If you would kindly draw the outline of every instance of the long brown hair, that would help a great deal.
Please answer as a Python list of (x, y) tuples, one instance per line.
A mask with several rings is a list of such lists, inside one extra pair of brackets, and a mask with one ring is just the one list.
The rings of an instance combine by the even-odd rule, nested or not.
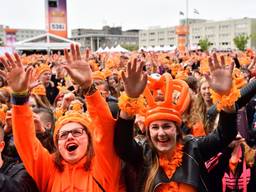
[(191, 126), (196, 123), (201, 121), (203, 123), (205, 132), (207, 134), (213, 131), (214, 125), (215, 117), (213, 117), (209, 118), (207, 115), (207, 107), (201, 94), (200, 90), (203, 84), (204, 83), (208, 81), (204, 78), (201, 78), (198, 84), (198, 92), (197, 97), (196, 97), (192, 107), (191, 117), (189, 121)]
[[(149, 192), (153, 191), (153, 182), (156, 176), (158, 170), (160, 166), (159, 163), (159, 157), (157, 151), (157, 150), (153, 144), (150, 136), (149, 129), (148, 127), (146, 130), (147, 137), (150, 145), (154, 153), (153, 153), (154, 155), (152, 161), (152, 165), (151, 163), (150, 169), (147, 176), (144, 186), (144, 192)], [(177, 135), (176, 138), (176, 143), (183, 143), (183, 135), (181, 130), (180, 127), (175, 124), (176, 126)]]
[[(88, 145), (86, 155), (87, 158), (85, 163), (84, 166), (85, 171), (89, 171), (89, 170), (91, 167), (91, 163), (94, 156), (95, 155), (93, 146), (92, 137), (90, 133), (87, 128), (88, 127), (83, 126), (88, 137)], [(56, 151), (54, 155), (54, 163), (57, 169), (61, 172), (65, 171), (64, 170), (64, 165), (62, 163), (63, 158), (60, 153), (58, 149), (58, 147), (56, 147)], [(58, 134), (56, 134), (56, 143), (58, 143)]]

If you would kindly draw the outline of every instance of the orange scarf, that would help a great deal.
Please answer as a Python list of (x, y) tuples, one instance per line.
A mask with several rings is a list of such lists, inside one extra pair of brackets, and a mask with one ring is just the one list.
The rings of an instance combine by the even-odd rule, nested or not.
[[(163, 157), (160, 157), (159, 162), (160, 160), (160, 165), (164, 170), (169, 179), (172, 177), (176, 170), (176, 169), (182, 165), (183, 149), (184, 146), (181, 144), (177, 144), (171, 160), (169, 160)], [(157, 192), (177, 192), (179, 191), (179, 187), (178, 183), (174, 182), (169, 182), (171, 183), (164, 184), (160, 186), (157, 188)]]

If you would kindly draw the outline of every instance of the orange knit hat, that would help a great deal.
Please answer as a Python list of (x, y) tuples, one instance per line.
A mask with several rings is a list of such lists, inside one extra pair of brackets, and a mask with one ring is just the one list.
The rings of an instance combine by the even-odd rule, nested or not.
[[(179, 127), (182, 123), (182, 114), (187, 108), (190, 102), (189, 88), (185, 81), (180, 80), (176, 79), (174, 81), (169, 73), (165, 73), (158, 79), (149, 78), (149, 81), (145, 89), (144, 94), (147, 102), (148, 108), (145, 115), (145, 124), (147, 128), (152, 121), (161, 120), (168, 120), (176, 122)], [(157, 96), (159, 89), (163, 93), (164, 99), (163, 101), (155, 101), (155, 97)]]
[(39, 77), (43, 72), (47, 71), (51, 72), (51, 69), (48, 64), (44, 63), (46, 64), (43, 64), (37, 67), (35, 71), (35, 78), (39, 78)]
[(71, 111), (67, 111), (64, 116), (62, 116), (56, 121), (55, 126), (54, 132), (53, 136), (55, 145), (57, 145), (57, 135), (61, 127), (66, 124), (70, 122), (75, 122), (79, 123), (84, 126), (89, 130), (87, 131), (92, 131), (91, 120), (87, 114), (79, 112), (74, 110), (69, 110)]

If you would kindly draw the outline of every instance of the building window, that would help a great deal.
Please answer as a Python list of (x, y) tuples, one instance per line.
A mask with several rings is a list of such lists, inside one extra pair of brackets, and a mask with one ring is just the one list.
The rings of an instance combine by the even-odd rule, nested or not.
[(164, 41), (164, 38), (160, 38), (157, 40), (161, 41)]
[(200, 39), (202, 37), (198, 36), (193, 36), (194, 39)]
[(208, 34), (210, 35), (206, 35), (206, 38), (214, 38), (214, 34)]
[(213, 26), (209, 26), (204, 29), (208, 30), (215, 30), (215, 27)]
[(244, 23), (240, 23), (242, 24), (236, 24), (235, 28), (236, 27), (238, 29), (246, 28), (247, 25)]
[(200, 28), (192, 28), (192, 31), (197, 32), (195, 31), (200, 31)]
[(226, 46), (229, 45), (229, 42), (222, 42), (218, 44), (222, 45)]
[(238, 32), (240, 33), (236, 33), (235, 36), (239, 36), (242, 35), (246, 36), (247, 34), (247, 36), (249, 35), (245, 32)]
[(229, 25), (220, 25), (219, 28), (222, 30), (230, 28), (229, 27)]
[(151, 32), (150, 35), (155, 35), (155, 32)]
[(227, 33), (222, 33), (224, 34), (220, 34), (220, 37), (228, 37), (230, 35)]
[(175, 38), (174, 37), (170, 37), (170, 38), (167, 39), (171, 41), (175, 40)]
[(177, 34), (176, 33), (174, 30), (166, 32), (168, 33), (168, 36), (172, 36)]

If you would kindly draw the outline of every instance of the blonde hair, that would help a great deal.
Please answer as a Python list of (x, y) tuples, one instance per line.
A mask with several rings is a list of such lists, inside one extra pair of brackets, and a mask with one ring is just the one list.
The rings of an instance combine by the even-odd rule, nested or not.
[(198, 83), (198, 93), (196, 98), (193, 104), (191, 115), (191, 117), (189, 121), (190, 122), (190, 126), (192, 126), (196, 123), (201, 121), (203, 123), (205, 132), (206, 134), (210, 133), (213, 129), (214, 127), (214, 123), (215, 117), (213, 118), (208, 118), (207, 115), (207, 107), (201, 94), (200, 90), (203, 84), (208, 81), (204, 78), (201, 78)]
[(153, 160), (151, 167), (150, 165), (150, 170), (148, 174), (147, 179), (145, 183), (144, 192), (148, 192), (153, 191), (153, 181), (156, 175), (159, 168), (159, 162), (158, 155), (155, 155), (155, 156)]

